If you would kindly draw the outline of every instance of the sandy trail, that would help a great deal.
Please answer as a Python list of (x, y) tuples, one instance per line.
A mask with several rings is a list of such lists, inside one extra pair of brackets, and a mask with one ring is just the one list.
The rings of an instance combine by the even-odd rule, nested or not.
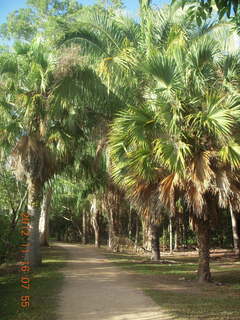
[(63, 271), (65, 277), (63, 289), (60, 295), (60, 300), (58, 312), (58, 320), (160, 320), (177, 319), (163, 312), (160, 307), (156, 304), (139, 289), (136, 283), (132, 280), (127, 272), (116, 267), (107, 259), (103, 256), (99, 250), (92, 248), (78, 245), (66, 244), (56, 244), (67, 250), (69, 254), (68, 261)]

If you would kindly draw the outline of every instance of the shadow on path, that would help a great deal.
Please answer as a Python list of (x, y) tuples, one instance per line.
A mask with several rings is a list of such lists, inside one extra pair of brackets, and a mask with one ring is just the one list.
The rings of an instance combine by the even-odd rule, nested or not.
[(69, 255), (68, 261), (63, 271), (65, 277), (64, 286), (60, 298), (59, 308), (58, 312), (59, 316), (59, 320), (167, 320), (176, 318), (162, 311), (160, 307), (153, 302), (151, 298), (144, 295), (144, 294), (130, 278), (126, 272), (116, 267), (100, 253), (97, 249), (77, 245), (60, 243), (56, 246), (61, 246), (68, 251)]

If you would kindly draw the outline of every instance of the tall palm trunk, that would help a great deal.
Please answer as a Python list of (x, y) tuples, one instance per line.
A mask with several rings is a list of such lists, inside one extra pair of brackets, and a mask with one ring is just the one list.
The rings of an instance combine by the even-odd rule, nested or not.
[(178, 250), (179, 238), (180, 223), (179, 219), (179, 215), (177, 215), (176, 218), (175, 223), (174, 238), (174, 250), (176, 251)]
[(41, 209), (40, 219), (39, 223), (40, 243), (41, 246), (49, 246), (48, 238), (49, 234), (49, 213), (52, 195), (52, 189), (50, 188), (48, 188), (44, 191), (43, 198)]
[(152, 258), (155, 262), (156, 261), (160, 260), (160, 244), (159, 240), (160, 234), (160, 225), (155, 224), (151, 224), (150, 228), (151, 232), (151, 240), (152, 254)]
[(86, 218), (86, 214), (85, 209), (82, 213), (82, 244), (84, 244), (85, 246), (86, 242), (86, 231), (87, 227)]
[(114, 238), (116, 235), (116, 233), (114, 221), (114, 214), (113, 209), (110, 209), (109, 212), (109, 217), (108, 221), (109, 229), (109, 239), (108, 244), (109, 248), (113, 249), (113, 244)]
[(195, 223), (196, 223), (198, 240), (199, 252), (199, 256), (198, 277), (198, 281), (201, 282), (207, 282), (211, 281), (210, 264), (209, 266), (210, 256), (209, 250), (210, 252), (209, 245), (209, 221), (200, 218), (196, 218)]
[(171, 255), (173, 252), (173, 225), (172, 221), (173, 223), (173, 219), (171, 216), (169, 219), (169, 250)]
[(129, 214), (128, 219), (129, 217), (128, 224), (128, 236), (130, 240), (132, 237), (132, 210), (130, 205)]
[(94, 230), (95, 240), (95, 246), (96, 248), (100, 248), (100, 235), (99, 218), (99, 211), (97, 211), (95, 215), (92, 218), (92, 225)]
[(40, 242), (39, 235), (39, 222), (41, 209), (42, 195), (42, 191), (43, 187), (42, 182), (36, 179), (33, 179), (28, 182), (28, 213), (30, 216), (29, 230), (30, 232), (28, 239), (29, 250), (26, 254), (26, 262), (27, 260), (32, 267), (37, 266), (41, 264)]
[(95, 247), (99, 248), (100, 246), (100, 236), (99, 219), (99, 211), (97, 207), (97, 200), (95, 196), (92, 201), (91, 212), (92, 216), (91, 218), (91, 222), (94, 230), (95, 240)]
[(238, 227), (238, 222), (235, 213), (233, 211), (232, 206), (230, 206), (231, 221), (232, 225), (233, 243), (234, 250), (236, 255), (240, 256), (240, 243)]

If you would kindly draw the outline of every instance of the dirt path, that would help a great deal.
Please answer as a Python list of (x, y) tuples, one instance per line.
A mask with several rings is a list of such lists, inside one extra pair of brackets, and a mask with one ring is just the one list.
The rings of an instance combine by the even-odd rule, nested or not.
[(68, 250), (69, 256), (68, 261), (63, 271), (65, 278), (63, 290), (60, 295), (60, 302), (58, 312), (58, 320), (164, 320), (173, 319), (175, 318), (165, 313), (148, 297), (140, 290), (135, 282), (131, 279), (127, 272), (116, 267), (97, 250), (93, 248), (69, 244), (56, 244)]

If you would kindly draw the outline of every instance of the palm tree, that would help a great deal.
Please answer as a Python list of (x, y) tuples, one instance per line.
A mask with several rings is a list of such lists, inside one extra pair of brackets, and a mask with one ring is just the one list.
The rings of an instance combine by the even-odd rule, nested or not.
[[(239, 205), (238, 195), (240, 190), (238, 181), (239, 177), (240, 146), (237, 132), (239, 123), (239, 97), (238, 93), (239, 79), (234, 75), (240, 63), (229, 63), (235, 59), (226, 53), (221, 52), (220, 47), (208, 34), (198, 37), (194, 36), (190, 37), (191, 30), (182, 29), (182, 40), (173, 41), (176, 28), (180, 28), (181, 24), (171, 25), (167, 31), (168, 35), (160, 50), (154, 50), (149, 56), (142, 68), (147, 80), (144, 92), (145, 103), (137, 107), (131, 106), (119, 115), (113, 123), (110, 139), (110, 144), (113, 164), (113, 175), (116, 181), (132, 193), (136, 193), (140, 182), (144, 184), (157, 183), (152, 193), (158, 192), (158, 201), (174, 213), (177, 199), (182, 198), (188, 205), (192, 219), (197, 229), (199, 245), (199, 281), (211, 281), (211, 276), (209, 266), (209, 229), (212, 215), (216, 210), (216, 206), (227, 207), (231, 204), (237, 209)], [(174, 42), (174, 46), (169, 45), (170, 40)]]
[(79, 17), (79, 22), (73, 25), (69, 25), (64, 37), (60, 42), (67, 46), (72, 43), (77, 43), (81, 46), (83, 54), (89, 57), (93, 68), (108, 88), (111, 90), (121, 99), (122, 104), (117, 108), (112, 104), (112, 111), (101, 132), (96, 135), (96, 142), (99, 147), (101, 141), (105, 141), (105, 145), (97, 149), (95, 162), (98, 162), (99, 155), (103, 155), (105, 159), (105, 181), (103, 194), (104, 206), (106, 210), (109, 224), (109, 246), (111, 247), (118, 234), (117, 227), (121, 203), (124, 197), (123, 193), (119, 189), (113, 182), (110, 176), (107, 163), (109, 163), (106, 151), (106, 142), (109, 129), (109, 124), (116, 112), (125, 107), (127, 103), (135, 103), (140, 98), (142, 98), (141, 93), (142, 83), (136, 75), (136, 62), (140, 60), (139, 45), (141, 34), (140, 24), (135, 21), (112, 10), (103, 10), (92, 12), (90, 10), (89, 14)]
[[(88, 57), (91, 66), (102, 80), (104, 84), (118, 96), (122, 101), (122, 108), (127, 102), (132, 104), (133, 98), (136, 99), (137, 94), (134, 92), (139, 92), (138, 83), (135, 79), (135, 67), (139, 56), (139, 43), (141, 35), (140, 25), (133, 19), (121, 14), (117, 11), (104, 9), (98, 9), (94, 8), (94, 10), (83, 11), (79, 14), (78, 21), (71, 25), (71, 23), (64, 25), (64, 29), (59, 32), (61, 38), (58, 43), (60, 47), (68, 47), (74, 44), (78, 44), (81, 48), (81, 54)], [(112, 115), (120, 109), (112, 105)]]
[[(163, 120), (169, 122), (164, 125), (169, 126), (170, 134), (176, 136), (173, 140), (179, 139), (182, 143), (179, 131), (180, 120), (182, 104), (186, 108), (192, 103), (192, 99), (201, 100), (201, 96), (205, 94), (206, 88), (211, 96), (208, 86), (213, 85), (216, 72), (215, 68), (218, 64), (223, 64), (226, 59), (221, 54), (220, 47), (215, 51), (215, 41), (211, 40), (211, 34), (216, 30), (222, 28), (222, 25), (212, 22), (204, 25), (200, 28), (196, 26), (189, 16), (187, 10), (182, 10), (178, 4), (162, 10), (151, 10), (149, 1), (141, 1), (141, 24), (125, 18), (120, 17), (112, 12), (102, 11), (95, 13), (90, 12), (89, 16), (79, 18), (79, 23), (70, 26), (63, 40), (65, 44), (72, 41), (80, 43), (83, 51), (87, 56), (91, 56), (92, 67), (96, 70), (108, 88), (112, 89), (126, 103), (133, 105), (152, 103), (152, 108), (145, 106), (138, 117), (148, 118), (149, 123), (144, 125), (146, 130), (150, 129), (150, 137), (145, 138), (145, 142), (141, 141), (143, 134), (141, 124), (134, 133), (140, 140), (143, 145), (142, 149), (129, 164), (138, 171), (130, 174), (132, 181), (138, 184), (142, 184), (142, 177), (147, 187), (155, 179), (162, 179), (171, 172), (169, 168), (170, 164), (164, 163), (164, 169), (159, 178), (155, 171), (150, 169), (151, 165), (157, 165), (147, 153), (152, 149), (152, 142), (148, 146), (146, 139), (152, 140), (151, 123), (154, 130), (163, 130), (161, 123), (157, 129), (155, 119), (158, 110), (155, 104), (160, 103), (165, 105)], [(175, 162), (174, 153), (175, 146), (166, 142), (165, 151), (169, 151), (170, 163)], [(141, 155), (144, 159), (143, 164), (148, 167), (143, 177), (143, 170), (134, 167)], [(223, 86), (228, 90), (236, 90), (236, 86), (232, 86), (231, 81), (226, 80)], [(188, 153), (188, 145), (181, 143), (182, 151)], [(185, 60), (184, 56), (190, 47), (193, 55), (188, 54)], [(168, 203), (170, 210), (174, 211), (173, 201)], [(126, 128), (125, 139), (129, 142), (129, 132)], [(181, 94), (191, 88), (189, 96)], [(169, 103), (176, 106), (171, 111), (168, 107)], [(146, 56), (149, 63), (142, 64)], [(117, 143), (121, 146), (123, 142), (119, 139)], [(131, 121), (131, 117), (126, 121), (126, 125)], [(170, 137), (164, 134), (165, 140)], [(206, 63), (209, 57), (211, 63)], [(172, 56), (172, 60), (166, 57)], [(214, 61), (214, 67), (210, 66)], [(143, 200), (138, 203), (144, 204)]]
[(102, 114), (106, 113), (108, 108), (108, 101), (111, 96), (94, 72), (87, 67), (86, 63), (79, 56), (78, 50), (73, 48), (61, 53), (44, 46), (39, 39), (30, 44), (15, 44), (15, 52), (8, 54), (4, 54), (0, 57), (1, 79), (3, 92), (1, 106), (10, 119), (8, 123), (10, 128), (5, 129), (5, 138), (17, 141), (12, 153), (12, 166), (18, 178), (26, 181), (28, 188), (28, 212), (31, 217), (30, 228), (30, 249), (28, 257), (30, 264), (34, 266), (40, 263), (39, 234), (38, 228), (43, 187), (45, 182), (49, 180), (55, 173), (60, 171), (68, 164), (74, 161), (74, 151), (80, 142), (84, 140), (86, 129), (94, 126), (94, 109), (101, 108)]

